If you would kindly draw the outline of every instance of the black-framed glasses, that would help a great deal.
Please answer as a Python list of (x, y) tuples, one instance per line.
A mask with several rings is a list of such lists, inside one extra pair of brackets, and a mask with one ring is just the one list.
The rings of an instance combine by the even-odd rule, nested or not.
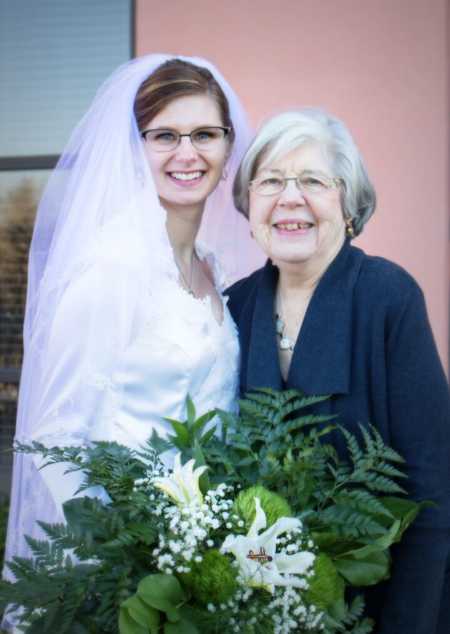
[(189, 137), (192, 144), (196, 149), (209, 151), (218, 148), (226, 137), (231, 132), (231, 127), (213, 126), (204, 126), (206, 127), (197, 128), (189, 133), (182, 134), (175, 130), (167, 128), (149, 129), (142, 131), (141, 135), (148, 144), (152, 150), (159, 152), (170, 151), (176, 149), (180, 143), (182, 137)]
[(299, 191), (305, 194), (315, 195), (319, 195), (342, 184), (342, 180), (338, 178), (333, 178), (319, 172), (306, 170), (293, 177), (285, 177), (282, 173), (270, 172), (255, 179), (250, 182), (250, 189), (259, 195), (268, 196), (277, 195), (284, 191), (288, 181), (294, 181)]

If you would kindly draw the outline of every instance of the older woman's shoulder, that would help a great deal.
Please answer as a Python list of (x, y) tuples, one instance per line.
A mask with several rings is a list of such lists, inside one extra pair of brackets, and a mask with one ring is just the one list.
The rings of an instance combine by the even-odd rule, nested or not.
[(394, 304), (403, 304), (406, 300), (414, 297), (422, 298), (423, 294), (419, 285), (412, 275), (400, 265), (392, 261), (380, 256), (367, 255), (361, 251), (362, 255), (360, 269), (357, 282), (357, 290), (365, 295), (370, 295), (372, 299), (385, 303)]
[(239, 280), (225, 290), (224, 293), (229, 299), (228, 305), (233, 315), (237, 311), (245, 304), (250, 301), (251, 302), (254, 295), (268, 265), (267, 263), (265, 266), (258, 269), (248, 276)]
[(234, 298), (247, 295), (256, 289), (265, 274), (268, 267), (273, 268), (269, 261), (267, 264), (258, 269), (246, 277), (244, 277), (228, 287), (225, 291), (225, 295), (229, 296), (231, 301)]
[(228, 295), (232, 296), (238, 293), (242, 292), (246, 292), (252, 288), (257, 285), (263, 274), (265, 267), (261, 267), (249, 275), (237, 281), (227, 288), (225, 292)]

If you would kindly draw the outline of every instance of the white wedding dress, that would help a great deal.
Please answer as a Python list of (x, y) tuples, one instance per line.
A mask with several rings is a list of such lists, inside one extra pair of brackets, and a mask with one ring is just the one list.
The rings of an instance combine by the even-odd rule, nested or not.
[[(121, 259), (108, 239), (107, 247), (65, 292), (52, 325), (52, 332), (45, 355), (46, 366), (40, 369), (42, 393), (39, 409), (35, 413), (40, 422), (32, 436), (18, 439), (27, 443), (33, 440), (52, 446), (84, 445), (97, 440), (115, 441), (137, 450), (149, 438), (153, 430), (165, 437), (171, 426), (164, 418), (185, 419), (186, 396), (192, 397), (198, 416), (214, 408), (233, 410), (236, 405), (239, 352), (236, 328), (222, 295), (223, 315), (220, 324), (215, 318), (209, 298), (199, 299), (192, 296), (180, 286), (176, 278), (165, 278), (164, 288), (142, 288), (130, 254)], [(42, 459), (19, 454), (16, 458), (13, 486), (19, 488), (20, 507), (9, 527), (6, 560), (17, 554), (30, 556), (23, 537), (25, 527), (33, 526), (33, 536), (43, 538), (36, 521), (59, 522), (63, 520), (62, 503), (74, 495), (83, 477), (81, 472), (65, 474), (68, 465), (58, 464), (36, 470)], [(91, 323), (98, 323), (98, 311), (107, 311), (116, 291), (127, 298), (136, 308), (132, 332), (123, 333), (120, 313), (113, 331), (90, 328)], [(195, 249), (200, 259), (207, 259), (218, 293), (223, 290), (225, 281), (213, 256), (199, 246)], [(107, 500), (103, 489), (89, 489), (87, 493)], [(79, 333), (74, 338), (67, 333)]]

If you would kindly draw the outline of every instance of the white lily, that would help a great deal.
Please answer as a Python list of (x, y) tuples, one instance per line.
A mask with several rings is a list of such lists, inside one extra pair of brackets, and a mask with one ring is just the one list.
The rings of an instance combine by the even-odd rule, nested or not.
[(262, 587), (273, 593), (274, 586), (291, 586), (301, 588), (305, 587), (305, 580), (296, 575), (303, 575), (308, 572), (314, 562), (315, 557), (314, 553), (306, 551), (290, 554), (276, 552), (277, 542), (280, 535), (301, 528), (301, 523), (299, 519), (284, 517), (279, 519), (268, 529), (260, 533), (267, 525), (266, 516), (261, 506), (259, 498), (255, 497), (256, 515), (247, 535), (231, 535), (226, 538), (221, 548), (222, 553), (229, 552), (233, 554), (238, 562), (241, 574), (246, 584), (253, 587)]
[(195, 460), (193, 458), (183, 465), (181, 465), (180, 453), (175, 456), (173, 471), (170, 476), (164, 477), (155, 477), (152, 482), (155, 487), (163, 491), (166, 495), (170, 497), (180, 506), (188, 505), (195, 501), (202, 504), (203, 498), (199, 485), (199, 479), (207, 468), (205, 465), (194, 469)]

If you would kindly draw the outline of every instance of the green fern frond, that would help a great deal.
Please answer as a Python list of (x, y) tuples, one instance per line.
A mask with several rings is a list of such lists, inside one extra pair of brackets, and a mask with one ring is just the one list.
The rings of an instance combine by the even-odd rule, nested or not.
[(379, 514), (391, 518), (393, 517), (389, 510), (382, 504), (376, 496), (365, 490), (353, 489), (339, 492), (334, 501), (339, 505), (348, 507), (364, 513), (375, 515)]
[(343, 427), (342, 426), (338, 426), (339, 431), (341, 432), (345, 439), (347, 448), (351, 460), (355, 465), (362, 459), (363, 455), (362, 451), (356, 437)]
[(382, 475), (374, 473), (371, 473), (366, 476), (365, 480), (362, 480), (370, 490), (380, 493), (392, 493), (406, 494), (406, 491), (391, 479)]
[(358, 537), (370, 535), (381, 535), (384, 531), (384, 527), (373, 518), (353, 507), (343, 506), (336, 504), (327, 507), (321, 512), (319, 516), (323, 526), (328, 527), (328, 530), (334, 530), (343, 536), (349, 536)]

